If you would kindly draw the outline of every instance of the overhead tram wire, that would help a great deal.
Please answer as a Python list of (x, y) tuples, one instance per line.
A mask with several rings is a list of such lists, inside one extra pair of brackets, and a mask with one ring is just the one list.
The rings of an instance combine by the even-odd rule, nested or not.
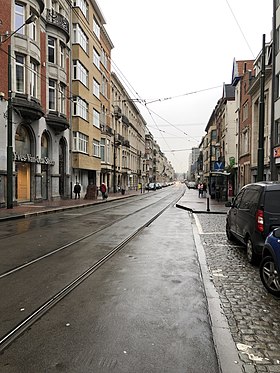
[(225, 0), (236, 23), (246, 43), (253, 57), (254, 58), (255, 58), (254, 54), (249, 44), (241, 27), (231, 7), (228, 1), (229, 0)]

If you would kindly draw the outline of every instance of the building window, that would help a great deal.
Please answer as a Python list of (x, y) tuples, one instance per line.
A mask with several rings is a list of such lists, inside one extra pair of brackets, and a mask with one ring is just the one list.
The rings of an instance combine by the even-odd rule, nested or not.
[(88, 120), (88, 103), (81, 98), (79, 97), (74, 97), (73, 100), (73, 115), (75, 116), (79, 116), (84, 119), (87, 120)]
[(73, 0), (73, 6), (75, 7), (79, 7), (87, 20), (88, 18), (88, 3), (84, 0)]
[(73, 78), (76, 80), (80, 80), (87, 88), (88, 86), (88, 73), (87, 69), (83, 66), (79, 60), (74, 60), (73, 63)]
[(74, 131), (73, 134), (73, 151), (78, 151), (84, 153), (88, 153), (88, 136), (85, 135), (79, 132)]
[[(35, 41), (37, 40), (37, 22), (35, 21), (33, 22), (29, 25), (29, 28), (30, 38)], [(34, 11), (32, 12), (30, 12), (30, 17), (33, 14), (37, 14)]]
[(280, 143), (280, 120), (277, 120), (275, 123), (275, 142), (274, 146), (275, 145), (277, 144), (278, 146)]
[(38, 75), (38, 65), (33, 61), (31, 61), (30, 66), (30, 95), (33, 97), (37, 98), (37, 93)]
[(211, 133), (211, 141), (216, 140), (217, 136), (217, 131), (216, 130), (212, 130)]
[(49, 110), (56, 110), (56, 81), (52, 79), (49, 79)]
[[(16, 32), (19, 34), (20, 34), (24, 35), (25, 31), (25, 27), (23, 26), (25, 22), (25, 6), (21, 4), (17, 3), (15, 5), (15, 30), (20, 29)], [(22, 26), (24, 27), (21, 27)]]
[(100, 69), (100, 56), (94, 47), (93, 52), (93, 62), (95, 66), (99, 69)]
[(95, 140), (93, 140), (93, 156), (98, 157), (100, 157), (100, 146), (99, 141)]
[(105, 162), (105, 139), (103, 138), (101, 138), (100, 143), (100, 155), (101, 161)]
[(60, 103), (60, 112), (63, 114), (67, 113), (66, 112), (66, 107), (65, 102), (66, 104), (66, 98), (65, 94), (66, 90), (66, 86), (62, 83), (60, 83), (59, 97)]
[(100, 113), (94, 109), (93, 110), (93, 125), (98, 128), (100, 128)]
[(84, 49), (87, 54), (88, 52), (88, 39), (86, 35), (82, 29), (79, 25), (80, 24), (74, 24), (73, 27), (73, 42), (78, 44)]
[(60, 45), (60, 67), (63, 68), (65, 67), (65, 48), (63, 44), (61, 42)]
[(108, 81), (105, 76), (102, 76), (101, 87), (101, 94), (105, 97), (107, 98), (108, 96)]
[(280, 74), (276, 75), (275, 84), (275, 91), (276, 99), (280, 97), (280, 80), (279, 75)]
[(25, 62), (25, 58), (23, 55), (17, 54), (16, 55), (16, 92), (23, 93), (25, 93), (25, 67), (24, 69)]
[(102, 49), (101, 54), (101, 62), (106, 69), (107, 69), (108, 63), (108, 59), (105, 51)]
[(248, 102), (247, 102), (243, 105), (242, 115), (242, 119), (244, 122), (247, 118), (248, 120)]
[(48, 39), (48, 62), (53, 63), (55, 63), (55, 50), (56, 40), (53, 38), (49, 36)]
[(99, 41), (100, 39), (100, 27), (97, 22), (95, 18), (93, 20), (93, 31), (96, 36), (98, 39)]
[(93, 80), (93, 93), (98, 99), (100, 96), (100, 86), (98, 82), (94, 79)]

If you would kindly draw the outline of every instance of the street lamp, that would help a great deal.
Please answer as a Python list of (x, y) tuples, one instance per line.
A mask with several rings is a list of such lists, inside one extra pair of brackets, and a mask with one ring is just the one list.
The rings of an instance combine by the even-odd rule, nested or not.
[[(12, 116), (12, 77), (11, 54), (11, 43), (8, 46), (8, 102), (7, 125), (7, 209), (13, 208), (13, 139)], [(37, 16), (34, 14), (27, 18), (25, 22), (21, 26), (11, 33), (7, 35), (0, 35), (0, 46), (9, 40), (16, 33), (23, 27), (28, 24), (30, 24), (36, 20)], [(3, 36), (6, 39), (2, 40)]]

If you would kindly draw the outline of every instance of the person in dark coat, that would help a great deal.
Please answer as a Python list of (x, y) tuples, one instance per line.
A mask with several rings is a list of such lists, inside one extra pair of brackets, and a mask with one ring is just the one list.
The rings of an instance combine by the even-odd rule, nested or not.
[(79, 183), (80, 182), (76, 182), (75, 186), (74, 187), (75, 200), (76, 199), (78, 198), (76, 197), (80, 198), (81, 187)]
[(102, 196), (102, 197), (104, 201), (107, 197), (107, 192), (106, 194), (107, 189), (105, 183), (102, 183), (100, 187), (100, 189)]

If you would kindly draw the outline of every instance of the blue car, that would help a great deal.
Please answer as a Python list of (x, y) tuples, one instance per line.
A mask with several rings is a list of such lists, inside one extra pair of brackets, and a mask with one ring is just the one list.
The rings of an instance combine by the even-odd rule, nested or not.
[(266, 238), (262, 253), (262, 260), (260, 266), (260, 276), (263, 284), (269, 293), (270, 293), (277, 297), (280, 297), (280, 228), (276, 228)]

